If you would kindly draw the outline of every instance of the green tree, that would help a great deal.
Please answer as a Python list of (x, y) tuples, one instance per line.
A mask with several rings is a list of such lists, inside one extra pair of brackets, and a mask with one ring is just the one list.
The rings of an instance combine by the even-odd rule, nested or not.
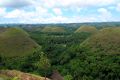
[(70, 75), (66, 75), (65, 77), (64, 75), (64, 80), (73, 80), (73, 77)]
[(15, 77), (10, 80), (19, 80), (18, 77)]
[(36, 68), (37, 66), (40, 70), (41, 69), (45, 70), (44, 74), (45, 76), (45, 80), (46, 80), (46, 75), (48, 74), (46, 74), (49, 69), (51, 65), (49, 60), (45, 55), (45, 53), (41, 52), (40, 56), (40, 60), (36, 63), (35, 62)]

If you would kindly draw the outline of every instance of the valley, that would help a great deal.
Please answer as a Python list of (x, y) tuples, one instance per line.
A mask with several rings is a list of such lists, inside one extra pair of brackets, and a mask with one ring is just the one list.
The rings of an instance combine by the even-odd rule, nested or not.
[(110, 23), (82, 23), (60, 24), (38, 24), (34, 25), (30, 24), (21, 24), (17, 25), (13, 24), (9, 25), (5, 24), (0, 26), (0, 79), (7, 80), (119, 80), (120, 78), (120, 26), (119, 22), (116, 23), (112, 22)]

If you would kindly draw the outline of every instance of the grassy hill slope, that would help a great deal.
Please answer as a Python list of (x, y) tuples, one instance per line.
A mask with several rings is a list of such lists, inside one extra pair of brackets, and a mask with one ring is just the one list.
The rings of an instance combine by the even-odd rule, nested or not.
[(97, 32), (97, 29), (95, 27), (91, 26), (82, 26), (76, 30), (75, 33), (86, 32), (92, 33)]
[(19, 28), (0, 28), (0, 54), (1, 56), (10, 57), (14, 57), (26, 55), (32, 53), (33, 53), (33, 52), (38, 46), (39, 45), (35, 43), (29, 36), (29, 34), (28, 34), (23, 30)]
[(62, 27), (44, 27), (42, 30), (42, 32), (66, 32), (64, 28)]
[[(7, 80), (45, 80), (45, 78), (37, 75), (27, 73), (19, 72), (21, 71), (11, 70), (1, 70), (0, 73), (0, 79), (4, 80), (2, 79)], [(47, 78), (46, 80), (51, 80)]]
[(92, 51), (97, 52), (99, 52), (107, 54), (120, 54), (120, 28), (118, 27), (114, 28), (106, 28), (101, 30), (96, 34), (92, 36), (84, 42), (83, 43), (82, 45), (81, 43), (82, 46), (89, 47)]

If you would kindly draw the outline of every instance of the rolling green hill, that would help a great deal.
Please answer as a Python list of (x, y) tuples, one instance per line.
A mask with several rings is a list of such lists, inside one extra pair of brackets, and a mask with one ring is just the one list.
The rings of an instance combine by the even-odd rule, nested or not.
[(62, 27), (44, 27), (42, 30), (42, 32), (66, 32), (66, 30)]
[(91, 26), (86, 26), (84, 25), (82, 26), (75, 31), (75, 33), (86, 32), (92, 33), (97, 32), (97, 29), (95, 27)]
[(103, 53), (106, 54), (120, 54), (120, 28), (118, 27), (114, 28), (105, 28), (101, 30), (96, 34), (92, 36), (80, 45), (83, 45), (81, 46), (89, 47), (92, 51), (97, 52)]
[(34, 51), (39, 45), (35, 42), (29, 37), (29, 34), (28, 34), (23, 30), (19, 28), (0, 28), (0, 55), (3, 56), (8, 57), (12, 57), (23, 56), (34, 52)]

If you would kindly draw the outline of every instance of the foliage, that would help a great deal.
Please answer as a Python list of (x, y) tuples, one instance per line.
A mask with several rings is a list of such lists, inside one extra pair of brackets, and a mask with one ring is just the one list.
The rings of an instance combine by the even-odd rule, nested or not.
[(40, 31), (43, 32), (66, 32), (64, 28), (62, 27), (57, 27), (51, 26), (53, 27), (45, 27)]
[[(46, 76), (50, 77), (52, 74), (52, 70), (58, 70), (61, 75), (65, 77), (63, 78), (66, 80), (119, 80), (120, 78), (120, 52), (120, 45), (119, 41), (120, 32), (119, 28), (114, 28), (116, 27), (112, 28), (106, 28), (99, 31), (95, 34), (94, 34), (87, 32), (74, 33), (74, 30), (78, 28), (71, 28), (73, 29), (69, 31), (71, 32), (62, 33), (56, 32), (53, 33), (49, 32), (42, 32), (38, 30), (32, 31), (28, 30), (30, 31), (28, 32), (31, 38), (40, 45), (43, 46), (40, 48), (35, 50), (30, 54), (23, 57), (18, 57), (10, 58), (1, 56), (0, 59), (0, 60), (2, 67), (0, 65), (0, 69), (15, 69), (23, 71), (41, 75), (42, 76)], [(96, 24), (92, 24), (91, 26), (97, 25), (97, 22)], [(100, 27), (97, 29), (100, 29), (105, 26)], [(44, 28), (43, 25), (41, 29), (40, 27), (40, 30)], [(68, 29), (68, 27), (65, 27), (65, 29)], [(112, 27), (112, 22), (111, 25)]]
[(15, 78), (11, 79), (12, 80), (19, 80), (18, 77), (13, 77)]
[(64, 75), (64, 80), (73, 80), (72, 76), (70, 75), (66, 75), (65, 77)]
[(36, 64), (35, 62), (35, 66), (39, 67), (38, 68), (47, 70), (50, 66), (50, 62), (43, 52), (40, 54), (40, 59)]

